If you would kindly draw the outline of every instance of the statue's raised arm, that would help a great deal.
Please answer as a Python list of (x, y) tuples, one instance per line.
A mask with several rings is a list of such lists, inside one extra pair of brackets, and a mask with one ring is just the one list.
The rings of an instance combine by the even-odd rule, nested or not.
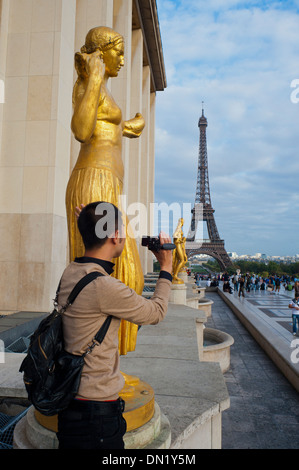
[(101, 51), (98, 50), (90, 54), (80, 53), (75, 53), (75, 66), (78, 74), (78, 78), (73, 91), (73, 102), (74, 110), (71, 124), (71, 128), (75, 137), (79, 142), (84, 143), (90, 140), (95, 130), (97, 119), (97, 113), (99, 105), (101, 87), (104, 82), (105, 65), (102, 59), (103, 55)]

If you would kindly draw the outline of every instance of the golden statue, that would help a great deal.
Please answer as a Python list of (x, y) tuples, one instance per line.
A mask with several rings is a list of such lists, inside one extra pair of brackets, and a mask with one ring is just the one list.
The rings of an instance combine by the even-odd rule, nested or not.
[[(69, 180), (66, 193), (66, 205), (68, 224), (70, 255), (70, 261), (84, 254), (84, 246), (77, 225), (75, 207), (97, 201), (111, 202), (122, 210), (119, 199), (123, 189), (124, 168), (122, 160), (122, 137), (136, 138), (140, 136), (145, 125), (144, 119), (139, 113), (132, 119), (128, 121), (123, 121), (121, 111), (115, 102), (107, 86), (109, 78), (117, 76), (119, 71), (124, 64), (124, 38), (109, 27), (97, 27), (90, 30), (86, 37), (85, 45), (75, 55), (75, 65), (78, 76), (73, 91), (73, 114), (71, 127), (75, 137), (81, 144), (79, 155)], [(114, 276), (136, 291), (140, 295), (143, 289), (144, 278), (135, 239), (130, 234), (127, 217), (126, 219), (126, 243), (121, 257), (115, 260)], [(138, 326), (123, 320), (119, 330), (119, 351), (122, 356), (135, 349)]]
[(178, 277), (178, 274), (183, 271), (183, 269), (187, 262), (188, 261), (185, 249), (186, 238), (183, 236), (183, 232), (182, 228), (184, 223), (184, 219), (180, 218), (176, 229), (173, 235), (173, 240), (176, 247), (173, 253), (173, 263), (172, 267), (173, 273), (173, 284), (184, 284), (184, 281)]

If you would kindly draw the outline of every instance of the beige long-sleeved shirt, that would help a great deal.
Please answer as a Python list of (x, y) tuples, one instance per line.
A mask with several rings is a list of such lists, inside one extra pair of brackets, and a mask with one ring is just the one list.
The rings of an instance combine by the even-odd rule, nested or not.
[(63, 273), (58, 301), (60, 306), (65, 305), (67, 298), (75, 284), (85, 275), (93, 271), (99, 271), (104, 274), (93, 281), (82, 290), (74, 302), (63, 314), (63, 325), (65, 348), (68, 352), (79, 355), (83, 353), (109, 315), (113, 317), (108, 331), (102, 344), (96, 346), (90, 354), (86, 356), (77, 397), (81, 399), (100, 401), (116, 400), (124, 384), (124, 379), (119, 368), (118, 331), (122, 319), (129, 321), (138, 325), (156, 324), (163, 320), (166, 314), (171, 286), (171, 275), (162, 271), (156, 285), (154, 296), (150, 299), (146, 299), (110, 275), (113, 270), (113, 264), (106, 261), (83, 257), (77, 259), (68, 266)]

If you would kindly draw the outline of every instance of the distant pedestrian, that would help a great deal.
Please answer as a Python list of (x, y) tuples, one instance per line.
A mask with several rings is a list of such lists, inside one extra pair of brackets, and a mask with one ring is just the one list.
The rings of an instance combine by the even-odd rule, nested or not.
[(223, 292), (229, 293), (232, 294), (232, 289), (230, 285), (230, 283), (231, 282), (228, 281), (224, 282), (223, 287)]
[(239, 277), (237, 273), (236, 272), (233, 278), (234, 290), (234, 291), (238, 292), (239, 282)]
[(247, 275), (246, 282), (246, 288), (247, 292), (250, 292), (251, 284), (251, 279), (249, 275)]
[(274, 282), (271, 277), (270, 279), (269, 277), (269, 281), (267, 289), (269, 291), (272, 293), (274, 293)]
[(245, 280), (243, 276), (242, 275), (239, 281), (239, 291), (238, 295), (240, 298), (241, 294), (244, 298), (245, 296), (244, 292)]
[(280, 279), (278, 276), (275, 280), (275, 293), (279, 294), (280, 288)]
[(289, 308), (293, 309), (292, 310), (292, 315), (293, 331), (293, 335), (296, 335), (297, 331), (297, 324), (299, 327), (299, 296), (297, 293), (291, 303), (290, 301)]

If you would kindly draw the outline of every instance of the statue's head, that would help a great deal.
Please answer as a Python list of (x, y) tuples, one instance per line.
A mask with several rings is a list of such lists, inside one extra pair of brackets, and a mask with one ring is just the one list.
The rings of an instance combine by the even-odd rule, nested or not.
[(102, 51), (102, 57), (106, 67), (106, 71), (109, 76), (117, 76), (120, 69), (124, 64), (124, 37), (109, 27), (95, 27), (88, 32), (86, 38), (84, 46), (81, 49), (81, 53), (85, 53), (90, 54), (98, 50)]

